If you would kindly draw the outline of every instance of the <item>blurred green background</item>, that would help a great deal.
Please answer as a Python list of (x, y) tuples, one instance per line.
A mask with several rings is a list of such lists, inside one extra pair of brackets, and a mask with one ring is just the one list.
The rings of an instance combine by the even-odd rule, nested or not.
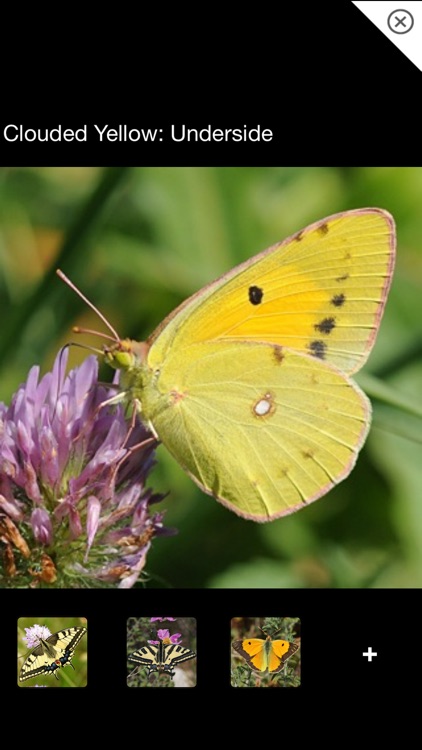
[[(161, 446), (157, 452), (158, 464), (150, 478), (154, 489), (170, 493), (161, 507), (167, 507), (165, 524), (179, 528), (178, 536), (155, 539), (146, 564), (147, 580), (141, 584), (150, 587), (414, 587), (422, 586), (421, 348), (422, 274), (422, 168), (203, 168), (22, 168), (0, 170), (0, 291), (3, 316), (0, 334), (0, 400), (8, 401), (33, 364), (40, 364), (43, 372), (49, 369), (60, 346), (72, 340), (98, 346), (98, 339), (71, 334), (73, 324), (104, 330), (97, 318), (54, 274), (59, 265), (112, 323), (121, 336), (144, 340), (179, 302), (238, 263), (317, 220), (339, 211), (368, 206), (385, 208), (394, 215), (398, 229), (398, 254), (395, 275), (377, 343), (364, 370), (388, 388), (393, 402), (379, 401), (359, 373), (356, 377), (371, 398), (374, 408), (373, 428), (352, 474), (329, 494), (299, 513), (262, 526), (239, 518), (199, 490)], [(69, 366), (80, 363), (88, 353), (72, 346)], [(104, 367), (101, 378), (111, 380), (113, 372)], [(408, 410), (393, 403), (395, 397), (408, 403)]]

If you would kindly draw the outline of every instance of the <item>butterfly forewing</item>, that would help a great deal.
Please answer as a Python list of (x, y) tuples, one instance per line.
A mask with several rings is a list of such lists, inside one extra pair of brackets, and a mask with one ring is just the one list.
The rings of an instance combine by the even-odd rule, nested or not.
[(333, 364), (344, 372), (351, 373), (359, 369), (365, 361), (374, 343), (391, 281), (395, 255), (395, 236), (394, 221), (389, 213), (380, 209), (360, 209), (331, 216), (308, 227), (285, 241), (273, 246), (232, 270), (189, 299), (170, 315), (151, 337), (152, 348), (149, 357), (152, 368), (164, 361), (169, 349), (175, 347), (181, 351), (193, 343), (208, 340), (267, 341), (311, 355)]
[(19, 675), (19, 680), (22, 681), (43, 674), (53, 674), (57, 677), (56, 671), (67, 664), (71, 666), (71, 662), (75, 648), (86, 632), (86, 628), (72, 627), (57, 632), (44, 639), (40, 639), (40, 643), (31, 652), (24, 662)]
[(177, 644), (168, 644), (164, 646), (164, 664), (171, 666), (191, 659), (195, 657), (196, 653), (187, 648), (181, 646)]

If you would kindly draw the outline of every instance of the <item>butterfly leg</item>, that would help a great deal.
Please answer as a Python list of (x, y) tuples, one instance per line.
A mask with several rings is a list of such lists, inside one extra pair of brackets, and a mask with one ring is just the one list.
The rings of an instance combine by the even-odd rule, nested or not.
[[(113, 472), (112, 481), (114, 481), (116, 477), (119, 470), (124, 462), (131, 456), (134, 451), (142, 448), (146, 448), (155, 443), (158, 444), (158, 442), (155, 437), (150, 437), (152, 438), (147, 438), (136, 444), (127, 449), (127, 453), (120, 459), (116, 465)], [(126, 446), (130, 436), (134, 429), (137, 411), (134, 407), (131, 419), (131, 423), (125, 438), (121, 446), (122, 450)]]

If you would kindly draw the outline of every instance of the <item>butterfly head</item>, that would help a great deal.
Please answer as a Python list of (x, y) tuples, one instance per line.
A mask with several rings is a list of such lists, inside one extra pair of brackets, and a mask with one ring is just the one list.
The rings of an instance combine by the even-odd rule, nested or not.
[(111, 346), (105, 345), (103, 349), (104, 357), (105, 362), (115, 369), (129, 371), (139, 366), (145, 360), (148, 350), (148, 345), (144, 342), (139, 342), (128, 339), (118, 340), (118, 341)]

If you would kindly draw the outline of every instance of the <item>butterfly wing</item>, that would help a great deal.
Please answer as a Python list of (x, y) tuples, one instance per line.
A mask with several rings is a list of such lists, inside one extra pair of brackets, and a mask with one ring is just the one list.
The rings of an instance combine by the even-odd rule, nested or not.
[(280, 639), (271, 641), (271, 648), (268, 661), (268, 671), (272, 673), (280, 672), (284, 667), (287, 660), (296, 653), (299, 647), (297, 644), (285, 640)]
[(180, 352), (194, 343), (206, 340), (267, 341), (306, 353), (333, 364), (346, 374), (357, 371), (366, 360), (374, 342), (391, 282), (395, 257), (395, 228), (393, 219), (387, 211), (368, 208), (336, 214), (314, 224), (238, 266), (187, 300), (168, 317), (154, 333), (149, 342), (152, 346), (148, 360), (154, 368), (165, 360), (169, 349), (176, 347)]
[(159, 669), (160, 662), (159, 655), (159, 647), (152, 644), (148, 644), (128, 656), (128, 660), (147, 667), (148, 669), (148, 677), (150, 673)]
[(39, 645), (34, 648), (24, 662), (19, 675), (19, 680), (23, 681), (42, 674), (49, 674), (53, 673), (57, 677), (56, 672), (59, 668), (71, 663), (74, 650), (77, 645), (86, 632), (86, 628), (72, 627), (57, 632), (47, 638), (40, 641)]
[(240, 516), (258, 521), (268, 521), (293, 512), (320, 497), (350, 473), (369, 428), (370, 404), (367, 398), (349, 378), (327, 364), (276, 345), (256, 343), (207, 342), (190, 346), (189, 360), (176, 350), (171, 352), (160, 370), (160, 386), (165, 394), (156, 402), (151, 421), (160, 439), (184, 469), (205, 492), (212, 495)]
[(166, 644), (163, 648), (163, 670), (171, 673), (169, 674), (174, 674), (174, 666), (188, 660), (192, 659), (196, 657), (196, 653), (190, 649), (177, 644)]
[(251, 638), (247, 639), (234, 641), (232, 644), (233, 649), (237, 651), (243, 659), (245, 659), (249, 666), (255, 671), (264, 673), (267, 669), (267, 655), (265, 649), (266, 640), (255, 638)]

